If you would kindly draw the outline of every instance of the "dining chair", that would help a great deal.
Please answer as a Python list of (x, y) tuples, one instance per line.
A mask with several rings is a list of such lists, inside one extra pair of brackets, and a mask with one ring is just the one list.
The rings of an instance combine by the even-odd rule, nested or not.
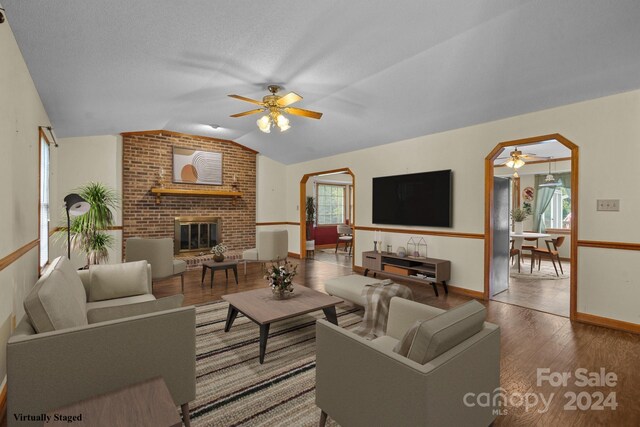
[[(561, 273), (564, 274), (559, 254), (558, 248), (561, 247), (565, 240), (565, 236), (561, 236), (549, 240), (545, 240), (546, 248), (536, 247), (532, 252), (533, 257), (538, 256), (538, 270), (540, 270), (541, 259), (543, 256), (549, 258), (552, 262), (555, 271), (557, 276), (559, 276), (555, 261), (557, 260)], [(532, 273), (533, 269), (534, 259), (532, 258), (531, 271)]]
[(511, 242), (510, 253), (510, 259), (512, 266), (513, 264), (513, 260), (517, 255), (518, 269), (519, 274), (521, 271), (521, 252), (519, 249), (515, 248), (515, 242), (513, 238), (509, 241)]
[(336, 243), (336, 247), (335, 252), (337, 253), (338, 248), (340, 243), (345, 243), (345, 252), (348, 247), (348, 254), (350, 257), (351, 252), (353, 237), (353, 232), (351, 226), (344, 224), (338, 224), (337, 229), (338, 237)]
[[(535, 237), (525, 237), (523, 240), (526, 242), (536, 242), (533, 244), (523, 244), (520, 249), (523, 256), (524, 256), (525, 252), (523, 251), (530, 251), (531, 261), (533, 264), (533, 251), (537, 246), (538, 248), (538, 242), (539, 238)], [(533, 231), (524, 231), (527, 233), (533, 233)]]

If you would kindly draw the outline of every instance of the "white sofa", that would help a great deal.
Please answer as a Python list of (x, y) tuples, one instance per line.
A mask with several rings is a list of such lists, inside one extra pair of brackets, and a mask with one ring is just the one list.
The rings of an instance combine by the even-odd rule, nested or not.
[(24, 301), (26, 313), (7, 343), (7, 418), (9, 426), (43, 425), (36, 423), (17, 421), (13, 414), (41, 414), (67, 405), (156, 377), (163, 378), (176, 404), (181, 406), (187, 426), (189, 419), (188, 403), (195, 398), (195, 307), (181, 307), (183, 296), (178, 295), (158, 300), (151, 294), (151, 270), (145, 261), (115, 265), (93, 266), (87, 271), (76, 272), (65, 256), (53, 261)]
[[(316, 326), (316, 404), (321, 409), (320, 426), (330, 417), (342, 426), (358, 427), (373, 426), (483, 426), (489, 426), (496, 417), (491, 406), (469, 405), (479, 393), (493, 393), (500, 386), (500, 332), (498, 326), (484, 321), (485, 309), (479, 302), (473, 301), (448, 311), (400, 298), (395, 297), (391, 299), (386, 335), (370, 341), (322, 319), (318, 320)], [(411, 343), (406, 356), (395, 352), (394, 347), (401, 341)], [(403, 340), (405, 333), (415, 325), (417, 320), (423, 320), (416, 329), (415, 338)]]

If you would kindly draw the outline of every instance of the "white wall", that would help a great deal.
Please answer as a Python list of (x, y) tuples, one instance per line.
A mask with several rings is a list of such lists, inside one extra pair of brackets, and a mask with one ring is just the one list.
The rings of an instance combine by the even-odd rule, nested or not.
[[(640, 90), (589, 101), (569, 105), (483, 124), (292, 165), (286, 166), (287, 196), (287, 221), (297, 221), (298, 184), (302, 175), (315, 171), (349, 167), (355, 174), (356, 198), (356, 226), (371, 226), (371, 179), (376, 176), (446, 169), (452, 169), (454, 174), (453, 207), (453, 228), (448, 231), (484, 234), (484, 157), (500, 142), (554, 133), (558, 133), (580, 146), (579, 239), (590, 240), (632, 242), (640, 242), (640, 228), (635, 226), (640, 210), (640, 199), (637, 188), (639, 175), (635, 164), (640, 155)], [(629, 306), (620, 301), (640, 301), (640, 275), (628, 275), (628, 269), (640, 264), (640, 252), (623, 252), (630, 261), (625, 270), (610, 268), (604, 260), (623, 251), (595, 248), (580, 248), (586, 262), (579, 262), (578, 279), (578, 311), (640, 324), (640, 305)], [(429, 256), (446, 258), (452, 261), (452, 284), (477, 291), (483, 291), (483, 245), (481, 240), (427, 236)], [(358, 231), (356, 235), (356, 265), (361, 265), (361, 251), (372, 248), (370, 232)], [(621, 199), (621, 212), (596, 212), (596, 200), (600, 198)], [(299, 243), (298, 229), (290, 229), (291, 248), (297, 251)], [(408, 235), (384, 236), (396, 244), (409, 239)], [(594, 279), (605, 269), (608, 273), (605, 282)]]
[[(70, 193), (77, 192), (78, 188), (90, 182), (99, 182), (115, 190), (121, 201), (122, 191), (122, 142), (120, 136), (100, 136), (59, 139), (59, 148), (52, 150), (52, 181), (51, 204), (51, 222), (53, 226), (66, 226), (66, 215), (64, 207), (64, 197)], [(122, 230), (116, 230), (108, 232), (114, 237), (113, 247), (109, 252), (109, 263), (119, 263), (122, 259)], [(65, 255), (67, 250), (67, 241), (63, 234), (52, 239), (50, 246), (50, 258), (52, 259), (60, 255)], [(86, 263), (85, 256), (76, 252), (72, 252), (72, 261), (76, 267), (83, 267)], [(122, 207), (114, 212), (116, 226), (122, 226)]]
[[(0, 237), (0, 258), (5, 257), (38, 238), (39, 182), (39, 141), (38, 126), (49, 126), (49, 120), (7, 21), (0, 28), (0, 183)], [(16, 316), (18, 322), (23, 315), (23, 299), (37, 281), (38, 275), (38, 253), (37, 246), (8, 267), (0, 272), (0, 326), (12, 323), (12, 317)], [(4, 381), (6, 370), (6, 342), (11, 328), (0, 327), (0, 389)]]
[(285, 165), (262, 155), (258, 155), (256, 161), (256, 222), (276, 222), (285, 221), (286, 191), (286, 184)]

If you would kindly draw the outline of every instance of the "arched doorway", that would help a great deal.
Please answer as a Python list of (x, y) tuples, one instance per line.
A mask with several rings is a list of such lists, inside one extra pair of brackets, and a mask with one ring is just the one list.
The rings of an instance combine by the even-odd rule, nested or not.
[[(355, 176), (351, 169), (346, 167), (330, 170), (313, 172), (304, 175), (300, 182), (300, 202), (299, 206), (300, 224), (300, 258), (302, 259), (306, 258), (306, 213), (304, 208), (306, 204), (307, 192), (307, 183), (311, 177), (325, 175), (344, 173), (350, 175), (352, 179), (352, 191), (355, 191), (356, 186)], [(355, 229), (355, 213), (356, 205), (354, 196), (351, 218), (351, 226)], [(356, 243), (355, 232), (354, 234), (352, 244), (352, 251), (355, 255)], [(355, 257), (352, 256), (351, 263), (351, 267), (353, 268)]]
[(578, 239), (579, 161), (579, 150), (577, 145), (559, 134), (552, 134), (517, 140), (502, 142), (496, 145), (492, 151), (485, 157), (485, 252), (484, 257), (485, 261), (484, 276), (484, 299), (488, 300), (490, 296), (490, 284), (493, 265), (494, 227), (493, 207), (494, 203), (494, 160), (508, 147), (522, 147), (535, 144), (554, 139), (571, 151), (571, 178), (572, 206), (570, 224), (571, 231), (570, 242), (570, 256), (571, 260), (570, 273), (570, 304), (569, 311), (571, 320), (575, 320), (577, 308), (577, 276), (578, 258), (577, 243)]

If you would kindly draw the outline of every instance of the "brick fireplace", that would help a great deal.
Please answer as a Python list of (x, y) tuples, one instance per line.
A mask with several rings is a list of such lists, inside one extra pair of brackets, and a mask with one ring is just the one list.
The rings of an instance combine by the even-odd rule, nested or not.
[[(197, 218), (185, 227), (180, 226), (180, 234), (184, 231), (189, 253), (193, 256), (199, 252), (208, 253), (212, 243), (224, 243), (229, 249), (228, 256), (232, 258), (245, 249), (255, 247), (256, 179), (256, 152), (231, 141), (190, 135), (167, 131), (146, 131), (140, 132), (123, 133), (123, 247), (123, 257), (126, 250), (126, 239), (130, 237), (142, 237), (153, 238), (168, 237), (174, 239), (174, 253), (183, 251), (182, 236), (176, 241), (176, 218)], [(175, 183), (171, 182), (173, 146), (223, 153), (223, 185), (206, 185)], [(150, 189), (160, 186), (159, 175), (163, 169), (166, 182), (164, 187), (173, 189), (239, 191), (243, 195), (235, 200), (229, 197), (182, 195), (163, 195), (158, 204)], [(215, 224), (216, 231), (212, 234), (211, 224)], [(198, 241), (199, 247), (195, 249), (194, 240)]]

